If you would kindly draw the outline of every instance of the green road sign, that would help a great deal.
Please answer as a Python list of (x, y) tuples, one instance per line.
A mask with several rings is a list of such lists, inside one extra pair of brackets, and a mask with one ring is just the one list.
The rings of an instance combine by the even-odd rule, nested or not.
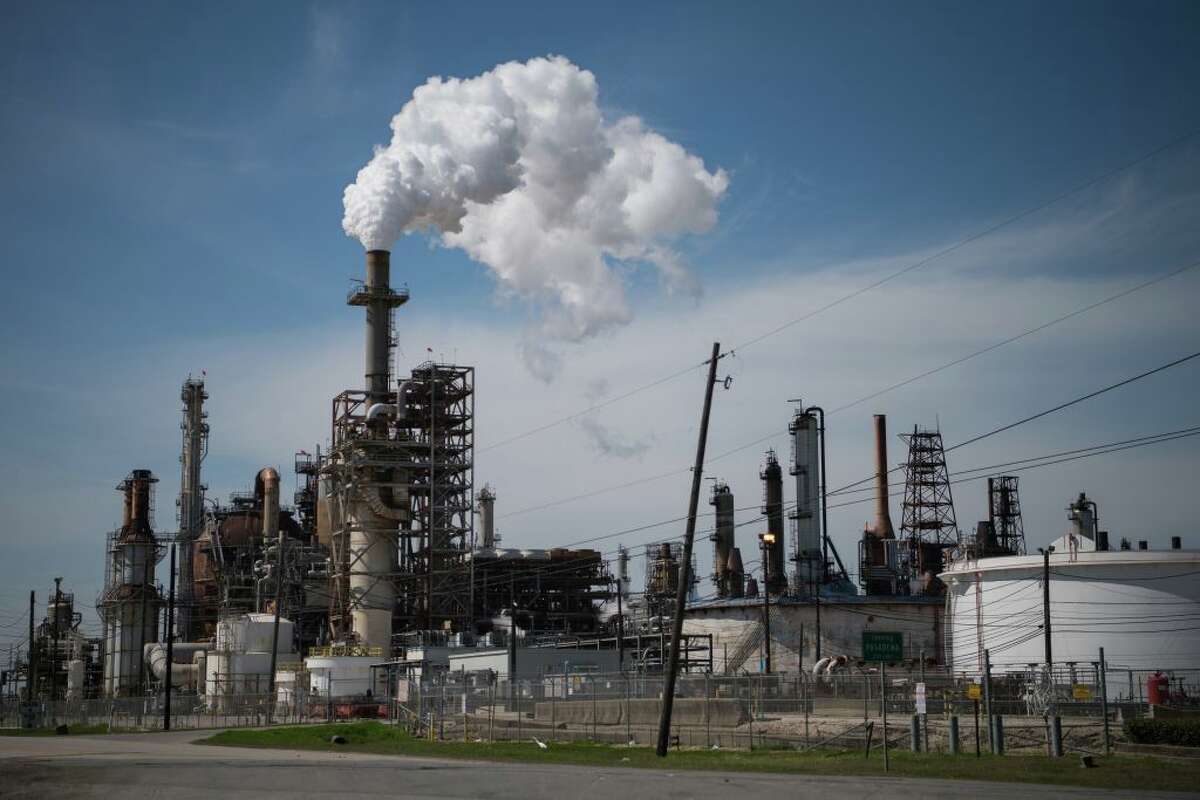
[(873, 662), (897, 662), (903, 660), (903, 634), (898, 632), (862, 631), (862, 651), (864, 661)]

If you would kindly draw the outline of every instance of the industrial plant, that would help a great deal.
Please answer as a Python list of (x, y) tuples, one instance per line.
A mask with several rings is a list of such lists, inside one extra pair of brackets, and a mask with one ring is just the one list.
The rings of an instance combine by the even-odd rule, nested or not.
[[(864, 633), (886, 631), (902, 640), (901, 661), (922, 668), (981, 673), (985, 651), (999, 655), (998, 670), (1037, 672), (1047, 625), (1060, 660), (1083, 663), (1109, 641), (1102, 626), (1116, 619), (1105, 598), (1169, 604), (1176, 614), (1195, 613), (1197, 555), (1174, 538), (1171, 551), (1151, 551), (1146, 542), (1110, 544), (1095, 502), (1082, 493), (1068, 507), (1069, 530), (1040, 556), (1027, 553), (1016, 475), (987, 478), (987, 516), (966, 536), (958, 528), (942, 432), (915, 427), (898, 437), (908, 448), (903, 462), (889, 461), (887, 419), (875, 414), (871, 475), (850, 488), (872, 493), (875, 512), (853, 551), (841, 553), (831, 537), (826, 462), (830, 440), (822, 407), (798, 403), (781, 425), (791, 440), (785, 465), (773, 449), (763, 453), (757, 488), (729, 476), (710, 482), (711, 570), (703, 574), (679, 537), (642, 544), (643, 591), (632, 591), (629, 547), (621, 546), (613, 564), (598, 550), (501, 544), (494, 520), (502, 494), (476, 476), (474, 367), (428, 361), (396, 374), (396, 313), (410, 300), (407, 289), (392, 285), (389, 251), (367, 251), (365, 279), (346, 299), (365, 314), (364, 384), (332, 397), (327, 447), (294, 455), (295, 494), (287, 503), (278, 469), (267, 465), (248, 477), (248, 491), (209, 498), (202, 474), (212, 431), (205, 380), (189, 376), (183, 384), (177, 532), (155, 530), (155, 475), (136, 467), (119, 483), (122, 525), (104, 536), (103, 591), (95, 601), (103, 636), (84, 636), (72, 594), (56, 590), (33, 634), (25, 680), (35, 696), (60, 699), (160, 697), (167, 688), (201, 708), (222, 709), (247, 696), (270, 696), (293, 706), (334, 702), (348, 714), (373, 716), (384, 698), (403, 697), (408, 683), (479, 669), (502, 679), (548, 670), (663, 675), (676, 649), (679, 672), (714, 675), (834, 673), (864, 663)], [(1200, 642), (1193, 631), (1167, 636), (1149, 627), (1123, 638), (1122, 660), (1148, 670), (1200, 664)], [(1059, 598), (1044, 622), (1038, 595), (1050, 569)], [(762, 497), (756, 514), (738, 521), (737, 488)], [(903, 483), (898, 530), (890, 514), (893, 474)], [(683, 618), (678, 644), (673, 643), (672, 619)]]

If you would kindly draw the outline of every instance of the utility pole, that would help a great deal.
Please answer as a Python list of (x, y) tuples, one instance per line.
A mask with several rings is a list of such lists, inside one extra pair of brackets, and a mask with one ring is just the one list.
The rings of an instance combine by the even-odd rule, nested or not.
[(763, 583), (763, 597), (762, 614), (764, 633), (763, 658), (763, 668), (765, 673), (770, 674), (772, 670), (771, 666), (769, 600), (768, 581), (770, 573), (769, 566), (769, 550), (774, 541), (774, 534), (767, 532), (760, 535), (760, 539), (762, 551)]
[(700, 429), (686, 524), (684, 546), (679, 574), (668, 666), (664, 679), (664, 688), (658, 734), (656, 752), (659, 757), (665, 757), (668, 751), (675, 685), (679, 662), (684, 610), (691, 579), (690, 571), (698, 505), (702, 476), (713, 390), (716, 379), (717, 362), (721, 358), (719, 342), (714, 342), (710, 359)]
[(167, 651), (164, 680), (165, 684), (165, 693), (163, 731), (169, 731), (171, 723), (171, 709), (172, 687), (174, 623), (176, 550), (174, 542), (170, 547), (170, 563), (168, 605), (166, 624)]
[(61, 599), (61, 577), (55, 577), (55, 593), (53, 609), (53, 649), (50, 661), (51, 683), (50, 697), (51, 707), (51, 717), (54, 717), (53, 711), (57, 693), (57, 680), (59, 656), (59, 640), (60, 636), (59, 621), (59, 603)]
[(1043, 624), (1045, 660), (1048, 679), (1053, 682), (1053, 669), (1051, 635), (1050, 590), (1050, 577), (1049, 564), (1050, 554), (1054, 552), (1054, 546), (1037, 549), (1043, 556)]

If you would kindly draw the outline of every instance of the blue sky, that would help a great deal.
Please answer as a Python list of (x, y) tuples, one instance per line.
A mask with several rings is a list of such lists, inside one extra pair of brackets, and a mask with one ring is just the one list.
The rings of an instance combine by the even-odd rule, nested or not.
[[(1200, 128), (1200, 11), (1194, 3), (814, 4), (311, 4), (264, 4), (38, 4), (10, 11), (0, 36), (0, 253), (6, 290), (0, 297), (0, 415), (3, 533), (15, 557), (0, 565), (3, 615), (30, 581), (41, 593), (57, 573), (89, 598), (99, 587), (99, 541), (119, 512), (113, 487), (131, 467), (148, 466), (160, 474), (159, 527), (170, 528), (177, 481), (177, 384), (189, 372), (210, 369), (214, 436), (207, 477), (215, 496), (244, 486), (262, 463), (287, 464), (291, 451), (323, 440), (328, 397), (358, 376), (359, 316), (343, 305), (344, 290), (361, 269), (361, 248), (341, 231), (342, 193), (411, 92), (431, 75), (474, 76), (504, 61), (556, 53), (595, 73), (606, 115), (632, 114), (732, 177), (715, 231), (680, 244), (706, 293), (701, 302), (664, 297), (647, 271), (627, 275), (635, 320), (627, 330), (568, 351), (572, 369), (552, 387), (532, 382), (522, 404), (509, 397), (512, 354), (532, 312), (519, 301), (498, 299), (493, 278), (463, 254), (410, 236), (395, 247), (395, 271), (414, 291), (401, 336), (413, 360), (429, 345), (474, 361), (495, 405), (480, 422), (481, 444), (585, 406), (598, 380), (615, 392), (699, 358), (716, 335), (736, 342), (886, 268), (931, 252)], [(1200, 256), (1200, 149), (1195, 138), (1015, 226), (826, 321), (777, 336), (779, 350), (741, 359), (742, 384), (786, 400), (775, 366), (819, 342), (853, 373), (840, 383), (802, 358), (794, 381), (825, 406), (902, 377), (968, 350)], [(863, 473), (866, 418), (872, 409), (897, 416), (893, 426), (957, 422), (950, 441), (1196, 349), (1200, 330), (1191, 313), (1200, 281), (1186, 275), (1160, 293), (1114, 305), (1093, 327), (1058, 333), (861, 411), (847, 435), (846, 477)], [(687, 462), (696, 386), (600, 417), (619, 436), (648, 444), (635, 463), (604, 453), (577, 427), (479, 458), (510, 510), (658, 471), (657, 457)], [(995, 460), (1064, 442), (1087, 444), (1196, 423), (1187, 393), (1200, 387), (1200, 370), (1184, 368), (1159, 384), (1056, 421), (1032, 439), (994, 450)], [(509, 521), (514, 542), (549, 543), (566, 528), (610, 530), (682, 513), (682, 483)], [(1113, 487), (1109, 504), (1131, 505), (1127, 518), (1164, 530), (1183, 518), (1132, 489), (1122, 497), (1120, 472), (1089, 465), (1071, 485)], [(1166, 487), (1197, 458), (1186, 442), (1127, 456), (1149, 485)], [(761, 434), (748, 387), (714, 435), (734, 445)], [(1056, 536), (1066, 483), (1027, 505)], [(745, 496), (757, 498), (753, 451), (735, 470)], [(772, 285), (787, 285), (792, 299), (772, 308)], [(1062, 389), (1039, 403), (1049, 375)], [(743, 317), (719, 313), (724, 297)]]

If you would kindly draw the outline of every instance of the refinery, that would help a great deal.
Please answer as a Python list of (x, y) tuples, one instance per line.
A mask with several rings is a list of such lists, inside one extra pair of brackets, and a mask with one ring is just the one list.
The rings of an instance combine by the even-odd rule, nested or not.
[[(1027, 552), (1018, 476), (999, 474), (986, 480), (988, 516), (964, 536), (955, 517), (950, 469), (940, 431), (915, 427), (897, 437), (908, 453), (893, 465), (885, 415), (874, 415), (871, 473), (855, 490), (870, 493), (876, 511), (851, 552), (840, 552), (830, 536), (825, 465), (832, 446), (822, 408), (799, 403), (779, 424), (791, 440), (788, 455), (765, 451), (759, 472), (736, 483), (762, 502), (739, 522), (733, 484), (722, 477), (708, 484), (711, 554), (682, 537), (619, 548), (614, 560), (595, 549), (522, 547), (497, 536), (495, 510), (503, 495), (475, 471), (475, 367), (430, 360), (397, 374), (398, 313), (410, 300), (407, 290), (393, 286), (389, 251), (366, 253), (365, 278), (345, 299), (365, 316), (363, 384), (332, 397), (326, 447), (294, 456), (295, 495), (286, 503), (279, 471), (268, 465), (250, 477), (252, 489), (222, 499), (206, 497), (203, 467), (213, 429), (205, 380), (189, 376), (181, 384), (179, 531), (155, 530), (155, 474), (136, 466), (118, 484), (122, 525), (104, 535), (103, 590), (94, 605), (104, 632), (98, 639), (83, 634), (73, 594), (56, 587), (32, 636), (31, 658), (8, 673), (9, 692), (47, 702), (174, 695), (177, 707), (218, 710), (244, 706), (247, 698), (268, 697), (298, 714), (319, 706), (347, 717), (395, 717), (397, 704), (436, 682), (482, 674), (507, 684), (512, 711), (546, 696), (545, 688), (520, 682), (533, 676), (595, 674), (835, 677), (873, 670), (863, 634), (886, 633), (901, 643), (890, 659), (906, 668), (972, 675), (1012, 672), (1038, 681), (1060, 669), (1092, 669), (1105, 646), (1131, 673), (1155, 675), (1200, 664), (1200, 636), (1192, 628), (1106, 633), (1105, 626), (1128, 619), (1113, 603), (1164, 604), (1173, 620), (1197, 614), (1200, 554), (1173, 537), (1167, 550), (1102, 529), (1097, 503), (1082, 492), (1066, 506), (1065, 533), (1039, 555)], [(899, 525), (892, 518), (893, 482), (902, 484)], [(1040, 602), (1047, 573), (1055, 597), (1054, 612)], [(635, 592), (630, 565), (641, 557), (644, 586)], [(713, 592), (701, 598), (696, 588), (707, 578)], [(683, 621), (676, 645), (671, 623)]]

